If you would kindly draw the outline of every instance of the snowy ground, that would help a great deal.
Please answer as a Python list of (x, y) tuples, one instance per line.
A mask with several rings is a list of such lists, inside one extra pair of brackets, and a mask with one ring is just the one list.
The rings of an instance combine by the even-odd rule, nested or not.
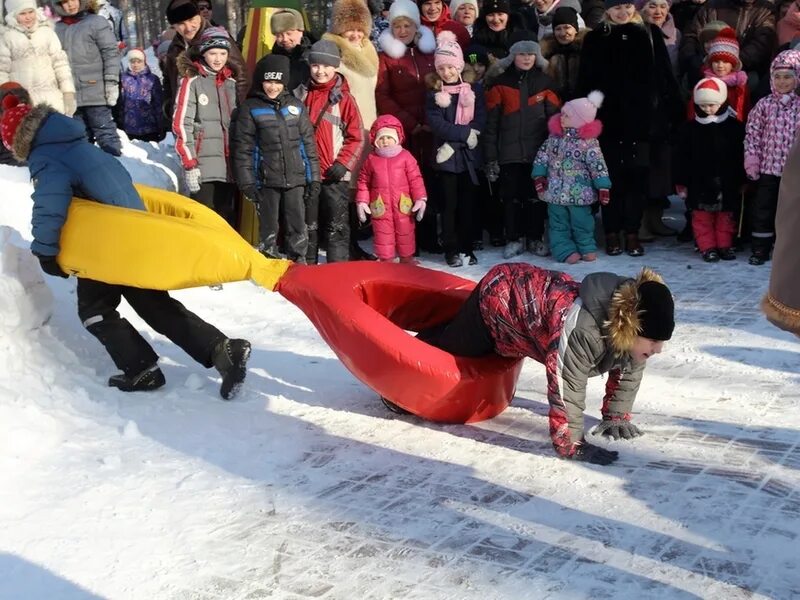
[[(37, 264), (28, 253), (30, 205), (26, 170), (1, 167), (4, 194), (0, 215), (0, 300), (0, 598), (341, 599), (744, 598), (800, 598), (798, 539), (800, 532), (800, 346), (795, 338), (769, 326), (756, 308), (768, 279), (768, 267), (749, 267), (744, 260), (707, 266), (688, 246), (669, 241), (649, 245), (645, 259), (601, 256), (597, 264), (563, 267), (578, 278), (598, 269), (634, 274), (643, 263), (661, 270), (677, 298), (678, 326), (666, 352), (651, 361), (634, 411), (647, 436), (634, 442), (609, 443), (622, 457), (612, 468), (556, 460), (548, 442), (544, 370), (534, 362), (526, 363), (512, 407), (492, 421), (471, 426), (441, 426), (387, 413), (374, 394), (345, 370), (300, 311), (276, 295), (244, 283), (177, 292), (177, 297), (232, 336), (249, 337), (254, 347), (246, 386), (235, 402), (223, 403), (217, 396), (218, 379), (125, 311), (153, 339), (169, 383), (157, 393), (127, 395), (105, 387), (114, 365), (76, 318), (73, 280), (39, 279)], [(143, 149), (125, 162), (140, 181), (158, 181), (163, 153)], [(480, 253), (481, 264), (458, 273), (477, 280), (501, 255), (495, 250)], [(588, 422), (598, 419), (602, 380), (590, 385)], [(441, 258), (427, 256), (423, 265), (443, 269)], [(551, 260), (524, 255), (523, 259), (553, 267)]]

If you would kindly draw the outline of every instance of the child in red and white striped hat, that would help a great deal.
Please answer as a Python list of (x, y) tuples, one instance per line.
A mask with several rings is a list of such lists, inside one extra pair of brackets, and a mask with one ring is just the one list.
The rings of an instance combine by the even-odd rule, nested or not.
[(739, 56), (739, 43), (735, 31), (730, 27), (724, 27), (710, 43), (706, 60), (702, 73), (705, 78), (714, 77), (723, 81), (727, 87), (727, 98), (729, 106), (734, 110), (739, 121), (745, 122), (751, 106), (749, 92), (747, 86), (748, 76), (742, 69), (742, 63)]

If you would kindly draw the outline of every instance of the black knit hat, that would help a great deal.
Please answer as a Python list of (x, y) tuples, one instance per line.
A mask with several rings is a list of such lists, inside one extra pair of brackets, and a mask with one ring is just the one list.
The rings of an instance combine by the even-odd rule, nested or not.
[(487, 15), (494, 13), (501, 13), (510, 14), (511, 12), (510, 0), (485, 0), (480, 14)]
[(665, 284), (655, 281), (645, 281), (638, 286), (638, 292), (639, 300), (637, 305), (641, 328), (640, 335), (646, 338), (659, 341), (665, 341), (671, 338), (675, 326), (674, 317), (674, 301), (670, 292)]
[(565, 7), (558, 7), (553, 14), (552, 27), (554, 31), (557, 26), (565, 24), (570, 25), (577, 31), (579, 30), (578, 19), (578, 15), (575, 9), (571, 7), (563, 6)]
[(193, 0), (171, 0), (167, 6), (166, 11), (167, 22), (172, 25), (185, 21), (199, 15), (199, 11), (196, 4)]
[(254, 83), (259, 86), (265, 81), (278, 81), (287, 87), (290, 79), (290, 61), (287, 56), (276, 54), (268, 54), (257, 63), (254, 75)]

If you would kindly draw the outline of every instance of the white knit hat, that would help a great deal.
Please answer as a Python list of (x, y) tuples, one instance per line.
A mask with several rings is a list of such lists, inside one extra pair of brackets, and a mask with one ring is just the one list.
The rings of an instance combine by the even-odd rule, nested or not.
[(700, 80), (693, 89), (693, 99), (695, 103), (699, 105), (704, 104), (717, 104), (721, 105), (725, 103), (728, 93), (726, 84), (721, 80), (715, 77), (708, 77)]
[(387, 19), (390, 24), (396, 19), (402, 17), (408, 18), (410, 20), (419, 28), (421, 25), (419, 9), (416, 3), (409, 0), (394, 0), (391, 5)]
[(138, 59), (142, 61), (142, 62), (146, 62), (145, 54), (142, 49), (137, 48), (133, 48), (128, 51), (127, 56), (128, 60)]
[(376, 142), (382, 137), (388, 137), (394, 139), (397, 144), (400, 144), (399, 136), (397, 130), (391, 127), (381, 127), (377, 132), (374, 138)]
[(470, 4), (474, 7), (476, 14), (476, 18), (479, 16), (480, 12), (477, 0), (451, 0), (449, 7), (450, 8), (451, 18), (454, 18), (459, 7), (463, 4)]
[(37, 10), (37, 5), (35, 0), (5, 0), (5, 8), (7, 16), (15, 20), (17, 15), (24, 10)]

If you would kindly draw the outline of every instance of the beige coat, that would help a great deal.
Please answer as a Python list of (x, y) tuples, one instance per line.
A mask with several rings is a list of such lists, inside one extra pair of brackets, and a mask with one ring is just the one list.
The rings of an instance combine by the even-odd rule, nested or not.
[(347, 40), (340, 36), (330, 33), (325, 33), (322, 38), (336, 44), (339, 49), (342, 59), (340, 66), (337, 70), (344, 76), (359, 109), (365, 130), (368, 131), (377, 117), (377, 113), (375, 97), (379, 59), (374, 46), (366, 36), (362, 42), (361, 49), (354, 48)]
[(0, 84), (10, 81), (18, 82), (29, 92), (34, 104), (45, 103), (60, 112), (64, 112), (63, 94), (68, 93), (76, 93), (68, 59), (49, 20), (39, 8), (37, 26), (31, 31), (25, 31), (10, 14), (6, 19), (8, 27), (4, 27), (0, 33)]
[(762, 301), (762, 308), (769, 321), (780, 328), (800, 336), (800, 253), (797, 248), (797, 236), (800, 231), (800, 139), (797, 139), (785, 165), (781, 181), (776, 219), (776, 240), (773, 256), (768, 293)]

